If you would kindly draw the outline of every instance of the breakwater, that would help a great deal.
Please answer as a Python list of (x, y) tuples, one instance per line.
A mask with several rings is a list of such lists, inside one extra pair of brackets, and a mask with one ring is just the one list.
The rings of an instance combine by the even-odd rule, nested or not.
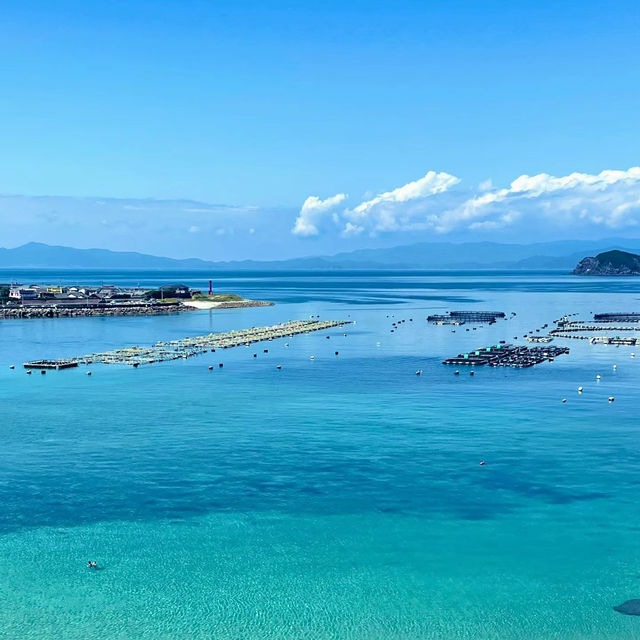
[(0, 306), (0, 319), (58, 318), (77, 317), (126, 316), (138, 316), (161, 315), (193, 311), (204, 308), (211, 309), (223, 309), (253, 307), (272, 306), (272, 302), (241, 299), (236, 300), (206, 303), (202, 303), (202, 307), (190, 301), (108, 304), (56, 304), (52, 303), (36, 304), (27, 304), (16, 306)]
[(175, 303), (123, 304), (94, 304), (90, 305), (72, 304), (34, 304), (15, 306), (0, 306), (0, 319), (58, 318), (75, 317), (126, 316), (137, 316), (162, 315), (195, 310), (176, 301)]
[(232, 348), (238, 346), (248, 346), (256, 342), (261, 342), (344, 326), (351, 323), (347, 321), (338, 321), (303, 320), (299, 321), (291, 321), (271, 326), (253, 328), (222, 333), (215, 333), (169, 341), (160, 341), (149, 347), (136, 346), (103, 352), (99, 352), (73, 358), (34, 361), (23, 363), (26, 369), (38, 368), (64, 368), (81, 364), (101, 363), (106, 364), (127, 364), (136, 367), (143, 364), (188, 358), (211, 350)]

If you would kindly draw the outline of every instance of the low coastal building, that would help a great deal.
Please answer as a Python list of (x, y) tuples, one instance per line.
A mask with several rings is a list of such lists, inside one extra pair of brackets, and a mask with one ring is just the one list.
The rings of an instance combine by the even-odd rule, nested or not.
[(35, 288), (31, 288), (11, 287), (9, 293), (9, 298), (13, 300), (23, 301), (26, 300), (32, 300), (38, 298), (38, 292)]

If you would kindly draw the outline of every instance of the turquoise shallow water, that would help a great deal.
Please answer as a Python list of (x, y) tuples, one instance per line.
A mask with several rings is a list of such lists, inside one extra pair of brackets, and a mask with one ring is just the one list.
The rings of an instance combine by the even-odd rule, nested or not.
[[(637, 310), (640, 281), (583, 279), (553, 274), (368, 274), (306, 274), (228, 274), (215, 281), (219, 288), (278, 302), (274, 307), (185, 314), (171, 317), (7, 321), (0, 324), (0, 399), (5, 407), (0, 462), (0, 637), (13, 638), (580, 638), (638, 638), (640, 619), (614, 613), (612, 606), (640, 595), (639, 444), (640, 352), (567, 341), (571, 354), (529, 370), (481, 369), (457, 377), (439, 361), (458, 352), (522, 334), (569, 312)], [(301, 336), (285, 341), (232, 350), (136, 369), (93, 365), (91, 378), (81, 369), (26, 377), (19, 364), (30, 357), (65, 355), (310, 316), (358, 321), (346, 330)], [(516, 318), (470, 332), (426, 325), (426, 314), (453, 308), (492, 308), (517, 313)], [(70, 274), (69, 280), (125, 282), (187, 281), (205, 287), (204, 274)], [(90, 557), (104, 568), (95, 572), (85, 569)], [(30, 273), (28, 281), (52, 280), (47, 274)], [(391, 323), (403, 317), (407, 321), (391, 334)]]

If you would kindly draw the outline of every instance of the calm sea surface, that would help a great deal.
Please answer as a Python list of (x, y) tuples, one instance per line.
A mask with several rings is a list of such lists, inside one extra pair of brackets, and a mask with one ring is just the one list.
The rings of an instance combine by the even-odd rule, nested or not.
[[(0, 271), (0, 281), (159, 285), (180, 282), (205, 289), (212, 274), (215, 290), (275, 301), (275, 307), (201, 312), (149, 318), (98, 318), (0, 321), (0, 638), (131, 639), (197, 638), (270, 639), (638, 639), (640, 619), (613, 612), (612, 606), (640, 595), (640, 348), (595, 346), (576, 340), (555, 340), (571, 347), (571, 354), (528, 370), (477, 368), (475, 376), (440, 365), (443, 358), (521, 335), (567, 313), (640, 310), (640, 279), (577, 278), (557, 273), (398, 272), (278, 273), (43, 272)], [(85, 368), (26, 376), (21, 362), (32, 358), (77, 355), (99, 350), (305, 318), (356, 320), (345, 329), (312, 334), (261, 345), (137, 368), (95, 365), (89, 378)], [(518, 315), (475, 330), (427, 325), (426, 315), (452, 309), (490, 309)], [(99, 572), (86, 569), (89, 558), (100, 563)], [(392, 322), (406, 320), (392, 333)]]

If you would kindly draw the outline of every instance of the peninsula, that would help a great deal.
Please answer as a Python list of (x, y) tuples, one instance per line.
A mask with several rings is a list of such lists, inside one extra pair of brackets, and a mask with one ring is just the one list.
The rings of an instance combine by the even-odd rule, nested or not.
[(13, 318), (43, 318), (66, 317), (152, 315), (167, 314), (200, 309), (216, 309), (265, 306), (270, 306), (270, 302), (249, 300), (234, 294), (213, 293), (210, 280), (208, 295), (182, 284), (172, 285), (164, 285), (157, 289), (134, 287), (118, 287), (113, 285), (83, 286), (0, 284), (0, 319)]
[(609, 276), (640, 276), (640, 255), (618, 250), (611, 250), (597, 255), (594, 257), (587, 257), (581, 260), (575, 268), (572, 273), (576, 275)]

